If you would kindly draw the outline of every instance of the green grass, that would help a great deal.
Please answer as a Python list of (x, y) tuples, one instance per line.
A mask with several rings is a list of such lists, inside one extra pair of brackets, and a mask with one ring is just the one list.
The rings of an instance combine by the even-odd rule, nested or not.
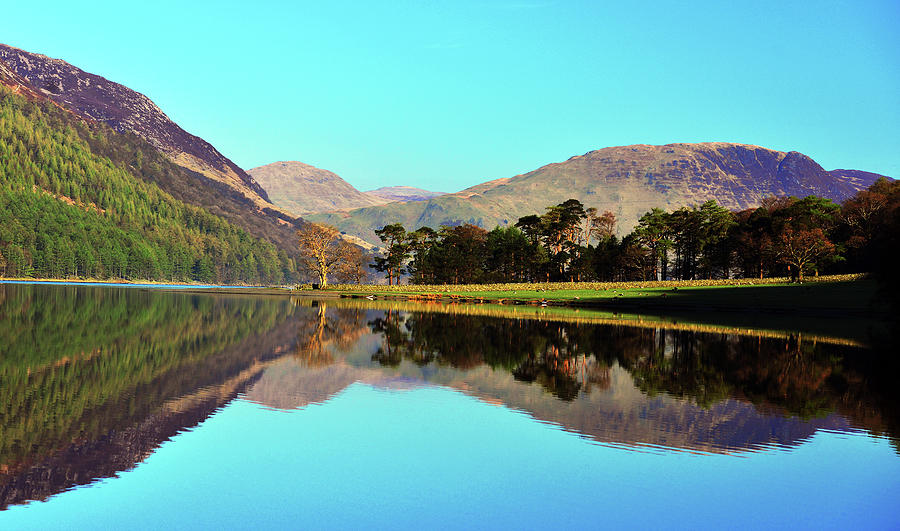
[(791, 283), (786, 279), (742, 279), (690, 281), (595, 283), (498, 284), (447, 286), (385, 286), (367, 285), (361, 286), (343, 285), (331, 287), (324, 291), (349, 296), (399, 297), (409, 299), (472, 300), (483, 302), (524, 303), (652, 310), (716, 310), (821, 313), (849, 312), (858, 313), (887, 311), (877, 304), (877, 283), (860, 275), (843, 275), (817, 278), (802, 284)]

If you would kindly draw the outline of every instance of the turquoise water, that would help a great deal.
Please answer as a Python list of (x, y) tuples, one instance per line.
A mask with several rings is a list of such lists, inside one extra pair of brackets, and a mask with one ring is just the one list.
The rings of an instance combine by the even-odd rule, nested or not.
[[(12, 509), (2, 516), (7, 526), (67, 529), (90, 521), (91, 527), (327, 527), (554, 528), (562, 526), (676, 528), (720, 527), (737, 528), (806, 527), (811, 528), (887, 528), (897, 525), (896, 500), (900, 498), (900, 460), (888, 441), (857, 434), (821, 432), (791, 451), (773, 449), (748, 456), (698, 454), (661, 449), (638, 451), (596, 444), (554, 426), (541, 423), (521, 412), (489, 404), (441, 386), (402, 391), (380, 389), (355, 383), (325, 403), (287, 412), (276, 411), (242, 400), (234, 401), (198, 427), (167, 442), (135, 469), (45, 502)], [(887, 465), (873, 470), (875, 461)]]
[[(0, 361), (2, 420), (0, 464), (0, 529), (137, 528), (622, 528), (896, 528), (900, 522), (900, 457), (897, 450), (896, 396), (887, 373), (894, 367), (873, 348), (782, 338), (427, 312), (321, 302), (310, 308), (284, 299), (87, 288), (0, 286), (0, 334), (6, 337)], [(31, 352), (27, 342), (50, 335), (57, 329), (70, 341), (45, 341), (41, 352)], [(77, 338), (62, 313), (64, 308), (88, 326)]]

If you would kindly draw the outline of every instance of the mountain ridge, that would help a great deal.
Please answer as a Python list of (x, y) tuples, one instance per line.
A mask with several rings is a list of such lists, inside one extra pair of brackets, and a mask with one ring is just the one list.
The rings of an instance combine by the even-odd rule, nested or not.
[(447, 194), (443, 192), (436, 192), (410, 186), (400, 185), (396, 186), (386, 186), (371, 190), (365, 191), (366, 194), (373, 195), (391, 202), (410, 201), (419, 201), (441, 196)]
[[(269, 201), (266, 193), (251, 177), (202, 139), (188, 133), (166, 116), (149, 98), (129, 88), (73, 66), (67, 62), (0, 44), (0, 84), (18, 94), (34, 101), (49, 103), (88, 125), (93, 132), (84, 137), (92, 151), (124, 167), (137, 178), (156, 184), (179, 201), (199, 207), (245, 230), (255, 237), (268, 240), (291, 255), (296, 255), (295, 231), (305, 223), (302, 219), (280, 209)], [(155, 117), (165, 121), (140, 125), (141, 118), (147, 109), (159, 111)], [(159, 146), (167, 138), (170, 143), (183, 139), (191, 145), (174, 144), (165, 149)], [(155, 137), (148, 132), (155, 125), (162, 123), (162, 130)], [(205, 154), (211, 157), (205, 163), (197, 156)], [(95, 92), (83, 93), (89, 87), (95, 87)], [(131, 108), (136, 101), (143, 110)], [(212, 171), (215, 164), (221, 164), (219, 170)], [(67, 95), (69, 90), (74, 91), (76, 96)], [(121, 117), (130, 119), (127, 124)]]
[(99, 75), (87, 72), (63, 60), (5, 45), (0, 43), (0, 59), (8, 70), (29, 84), (33, 90), (86, 119), (107, 123), (116, 131), (133, 133), (145, 139), (180, 166), (226, 183), (239, 190), (260, 206), (270, 203), (266, 192), (252, 177), (203, 139), (186, 131), (168, 117), (150, 98), (130, 88)]

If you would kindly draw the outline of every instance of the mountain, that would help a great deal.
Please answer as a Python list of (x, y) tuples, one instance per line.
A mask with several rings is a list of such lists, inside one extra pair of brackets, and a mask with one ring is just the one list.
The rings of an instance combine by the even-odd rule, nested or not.
[(608, 210), (616, 213), (620, 235), (629, 232), (642, 214), (655, 207), (669, 210), (714, 199), (721, 205), (734, 210), (756, 207), (764, 197), (790, 195), (800, 197), (815, 195), (841, 201), (873, 183), (880, 175), (852, 170), (826, 171), (811, 158), (798, 152), (783, 152), (751, 145), (716, 142), (712, 143), (620, 146), (596, 150), (513, 177), (486, 182), (456, 193), (439, 196), (426, 201), (398, 203), (309, 216), (310, 220), (334, 225), (342, 231), (375, 244), (380, 243), (373, 231), (387, 224), (399, 222), (409, 229), (471, 223), (490, 229), (496, 226), (514, 224), (520, 216), (543, 213), (546, 207), (573, 198), (601, 211)]
[(63, 61), (0, 44), (0, 82), (14, 93), (39, 101), (49, 101), (79, 118), (97, 131), (82, 138), (92, 151), (108, 159), (115, 165), (121, 165), (138, 178), (155, 184), (179, 201), (202, 208), (257, 237), (273, 243), (289, 254), (295, 254), (294, 232), (304, 223), (300, 218), (282, 211), (269, 202), (265, 190), (249, 175), (204, 140), (188, 133), (170, 119), (147, 97), (122, 85), (83, 71)]
[(254, 168), (248, 171), (268, 193), (273, 203), (290, 212), (300, 215), (318, 212), (351, 209), (382, 204), (387, 201), (361, 192), (334, 173), (305, 163), (293, 161), (282, 161)]
[(376, 196), (389, 202), (412, 201), (421, 201), (426, 200), (446, 194), (442, 192), (434, 192), (418, 188), (407, 186), (392, 186), (388, 187), (383, 187), (373, 190), (364, 193)]
[(275, 205), (296, 215), (304, 215), (342, 210), (348, 210), (385, 204), (398, 201), (417, 201), (429, 199), (444, 194), (407, 186), (384, 187), (368, 192), (361, 192), (335, 173), (300, 162), (292, 161), (281, 161), (251, 169), (248, 173), (262, 185)]
[(204, 140), (188, 133), (166, 116), (164, 112), (143, 94), (94, 74), (88, 73), (63, 61), (0, 44), (0, 59), (7, 67), (37, 90), (65, 108), (69, 109), (86, 118), (106, 123), (118, 132), (131, 132), (148, 141), (179, 165), (225, 183), (240, 191), (254, 201), (269, 202), (265, 192), (249, 175)]

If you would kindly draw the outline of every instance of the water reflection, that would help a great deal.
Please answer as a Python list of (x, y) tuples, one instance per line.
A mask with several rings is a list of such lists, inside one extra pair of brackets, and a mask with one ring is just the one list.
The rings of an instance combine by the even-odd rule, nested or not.
[(0, 397), (0, 508), (23, 501), (44, 498), (59, 491), (131, 468), (167, 439), (189, 427), (195, 426), (261, 376), (266, 364), (284, 355), (295, 344), (296, 323), (288, 319), (295, 311), (286, 301), (166, 293), (146, 290), (78, 287), (0, 285)]
[(177, 293), (149, 290), (53, 286), (0, 285), (0, 474), (0, 508), (48, 496), (134, 467), (175, 434), (195, 427), (237, 396), (276, 409), (295, 409), (327, 401), (356, 382), (395, 391), (433, 384), (459, 390), (483, 401), (516, 409), (600, 443), (636, 447), (656, 446), (702, 452), (743, 452), (798, 445), (819, 430), (864, 430), (898, 440), (897, 394), (891, 380), (898, 363), (894, 357), (838, 339), (734, 330), (708, 330), (656, 321), (624, 321), (588, 314), (532, 315), (501, 308), (392, 306), (379, 303)]
[[(310, 395), (300, 375), (310, 371), (298, 365), (270, 369), (296, 373), (270, 385), (268, 371), (247, 395), (275, 407), (297, 407), (327, 399), (350, 383), (360, 381), (379, 386), (392, 378), (453, 387), (490, 402), (504, 404), (598, 441), (613, 444), (665, 446), (695, 451), (722, 452), (797, 445), (820, 429), (840, 430), (861, 429), (897, 439), (896, 393), (886, 377), (897, 363), (873, 350), (790, 335), (764, 338), (763, 334), (704, 332), (674, 328), (594, 324), (526, 318), (515, 319), (459, 313), (337, 308), (318, 302), (315, 309), (321, 326), (316, 329), (318, 359), (331, 359), (330, 373), (321, 370), (312, 380), (333, 382), (326, 394)], [(279, 394), (283, 400), (277, 405), (260, 396)], [(292, 401), (291, 397), (305, 396), (303, 401)]]

